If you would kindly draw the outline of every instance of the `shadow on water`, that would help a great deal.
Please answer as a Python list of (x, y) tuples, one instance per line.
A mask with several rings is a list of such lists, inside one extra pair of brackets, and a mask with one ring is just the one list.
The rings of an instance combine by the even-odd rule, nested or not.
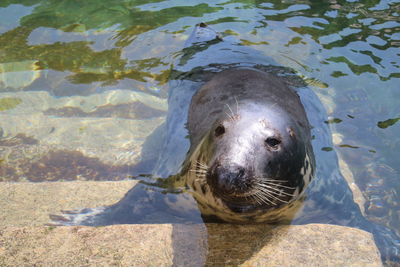
[(242, 225), (220, 224), (211, 223), (203, 225), (174, 225), (172, 234), (174, 253), (173, 266), (237, 266), (247, 261), (269, 242), (272, 236), (269, 231), (274, 226), (266, 225)]

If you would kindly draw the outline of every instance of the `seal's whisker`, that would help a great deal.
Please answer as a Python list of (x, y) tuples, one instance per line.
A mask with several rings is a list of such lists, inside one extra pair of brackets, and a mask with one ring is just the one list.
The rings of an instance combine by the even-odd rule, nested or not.
[(231, 119), (229, 120), (234, 120), (234, 118), (232, 117), (233, 116), (228, 113), (226, 111), (225, 114)]
[(260, 177), (256, 177), (257, 179), (257, 184), (264, 184), (272, 186), (278, 188), (292, 189), (296, 189), (295, 187), (291, 187), (280, 184), (278, 183), (287, 183), (287, 181), (283, 180), (278, 180), (267, 178)]
[(208, 170), (208, 168), (203, 166), (198, 166), (197, 165), (198, 169), (204, 170)]
[(236, 111), (238, 115), (239, 113), (239, 106), (238, 101), (236, 96), (234, 96), (234, 97), (236, 104)]
[(253, 195), (256, 196), (262, 203), (267, 204), (271, 204), (276, 205), (276, 203), (275, 203), (269, 199), (267, 195), (262, 194), (261, 192), (258, 192)]
[(235, 117), (235, 115), (233, 111), (229, 105), (229, 104), (226, 103), (225, 105), (227, 106), (230, 111), (232, 115), (230, 115), (230, 117), (233, 121)]
[(284, 192), (278, 191), (270, 191), (268, 192), (275, 196), (280, 197), (280, 196), (284, 197), (285, 196), (292, 197), (296, 196), (293, 194), (289, 194)]
[(285, 203), (287, 203), (289, 202), (284, 200), (280, 198), (279, 198), (274, 194), (271, 193), (273, 192), (266, 190), (268, 189), (263, 188), (259, 188), (260, 191), (266, 194), (272, 198), (277, 200), (278, 201)]
[(274, 203), (267, 198), (264, 198), (262, 195), (258, 194), (256, 195), (255, 195), (258, 200), (258, 203), (259, 201), (260, 205), (265, 204), (271, 204), (275, 205), (275, 203)]
[(257, 197), (253, 195), (253, 196), (250, 197), (259, 205), (263, 204), (262, 203), (262, 201), (261, 203)]
[(271, 186), (258, 185), (265, 189), (270, 191), (270, 193), (277, 195), (284, 195), (292, 197), (296, 194), (292, 194), (285, 192), (282, 190), (278, 188), (270, 187)]
[(201, 167), (205, 169), (208, 169), (208, 166), (204, 163), (200, 162), (202, 161), (197, 160), (196, 162), (197, 166), (198, 164), (200, 168)]
[(279, 180), (267, 178), (265, 178), (259, 177), (262, 179), (269, 182), (276, 182), (285, 183), (288, 181), (284, 180)]
[(272, 198), (273, 199), (279, 200), (279, 198), (278, 198), (272, 194), (271, 195), (269, 191), (262, 188), (259, 188), (259, 191), (263, 193), (265, 195)]
[(285, 192), (284, 191), (274, 187), (274, 186), (263, 184), (257, 184), (257, 185), (262, 187), (265, 188), (272, 190), (278, 194), (282, 194), (284, 195), (293, 197), (295, 195), (293, 194), (292, 194)]
[(295, 188), (296, 187), (291, 187), (278, 184), (272, 183), (264, 182), (262, 183), (268, 185), (278, 188), (282, 188), (294, 190)]
[[(259, 180), (256, 182), (263, 184), (273, 185), (273, 186), (285, 188), (290, 189), (295, 189), (295, 187), (291, 187), (287, 186), (277, 183), (278, 180), (261, 179), (257, 179)], [(279, 181), (282, 182), (288, 182), (286, 181)]]

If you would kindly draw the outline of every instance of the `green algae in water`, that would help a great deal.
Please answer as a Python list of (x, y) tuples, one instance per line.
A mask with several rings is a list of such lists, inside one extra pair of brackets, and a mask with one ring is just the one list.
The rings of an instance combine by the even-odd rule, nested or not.
[(0, 111), (4, 111), (9, 110), (14, 108), (21, 103), (22, 103), (22, 100), (18, 98), (11, 97), (7, 97), (5, 98), (0, 98)]
[(393, 125), (399, 121), (400, 120), (400, 116), (399, 118), (390, 119), (383, 121), (379, 121), (377, 124), (378, 127), (384, 129)]
[(343, 121), (341, 119), (337, 118), (332, 118), (334, 119), (330, 119), (324, 122), (327, 124), (331, 124), (340, 123)]

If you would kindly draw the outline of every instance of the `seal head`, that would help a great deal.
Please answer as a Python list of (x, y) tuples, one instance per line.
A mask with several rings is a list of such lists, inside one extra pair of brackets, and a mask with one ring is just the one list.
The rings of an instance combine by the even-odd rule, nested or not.
[[(313, 175), (314, 158), (310, 142), (310, 128), (304, 110), (296, 93), (276, 77), (258, 70), (246, 69), (236, 69), (221, 72), (203, 86), (193, 98), (189, 114), (189, 128), (192, 138), (191, 142), (193, 150), (191, 158), (192, 170), (196, 176), (187, 178), (196, 198), (200, 202), (209, 206), (218, 211), (218, 217), (222, 217), (219, 211), (238, 214), (252, 214), (262, 210), (265, 215), (267, 210), (276, 210), (286, 206), (300, 197)], [(206, 194), (205, 186), (209, 189), (210, 193)], [(208, 121), (208, 129), (204, 122)], [(201, 139), (195, 137), (200, 135)]]

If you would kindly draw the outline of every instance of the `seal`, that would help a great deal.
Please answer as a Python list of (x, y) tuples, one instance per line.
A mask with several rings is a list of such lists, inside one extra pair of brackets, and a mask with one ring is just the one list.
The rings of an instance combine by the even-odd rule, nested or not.
[(169, 82), (169, 109), (166, 123), (158, 128), (148, 143), (158, 142), (158, 158), (144, 160), (152, 163), (148, 168), (150, 175), (140, 176), (141, 182), (130, 190), (118, 203), (107, 207), (66, 212), (61, 216), (51, 216), (52, 221), (65, 225), (102, 225), (134, 223), (212, 222), (219, 221), (249, 223), (288, 223), (295, 224), (318, 223), (336, 224), (363, 229), (372, 233), (384, 261), (400, 262), (400, 239), (393, 230), (369, 221), (363, 216), (358, 205), (354, 202), (352, 192), (340, 172), (336, 152), (325, 148), (333, 147), (329, 125), (325, 123), (327, 115), (317, 96), (295, 73), (286, 67), (282, 67), (259, 51), (242, 45), (233, 37), (223, 38), (202, 22), (196, 28), (186, 43), (179, 63), (175, 66)]
[(189, 111), (188, 125), (191, 147), (190, 155), (182, 175), (198, 203), (202, 215), (213, 215), (230, 222), (236, 221), (265, 222), (281, 221), (288, 212), (287, 207), (301, 197), (314, 174), (315, 161), (311, 143), (310, 127), (305, 111), (298, 95), (276, 76), (255, 69), (245, 68), (234, 68), (219, 73), (199, 89), (192, 99)]

